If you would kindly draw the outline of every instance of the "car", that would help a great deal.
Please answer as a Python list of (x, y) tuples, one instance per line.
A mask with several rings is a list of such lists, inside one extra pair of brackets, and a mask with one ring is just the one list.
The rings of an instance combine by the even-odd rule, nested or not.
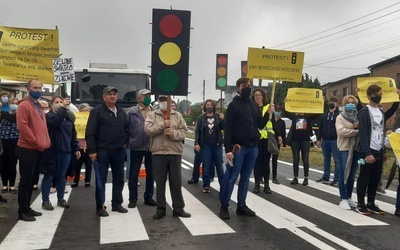
[[(281, 119), (285, 122), (286, 128), (286, 136), (287, 136), (290, 130), (290, 128), (292, 124), (292, 120), (288, 119), (290, 118), (282, 117)], [(316, 147), (317, 137), (315, 132), (313, 128), (312, 132), (313, 134), (311, 137), (310, 135), (311, 143), (314, 147)]]

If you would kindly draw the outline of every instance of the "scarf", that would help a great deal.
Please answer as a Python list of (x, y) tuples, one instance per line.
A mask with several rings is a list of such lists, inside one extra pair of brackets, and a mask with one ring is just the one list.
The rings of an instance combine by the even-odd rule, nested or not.
[(358, 114), (357, 111), (354, 110), (352, 113), (349, 113), (344, 110), (344, 111), (341, 112), (342, 116), (348, 121), (352, 123), (356, 122), (357, 120), (358, 122), (357, 115)]

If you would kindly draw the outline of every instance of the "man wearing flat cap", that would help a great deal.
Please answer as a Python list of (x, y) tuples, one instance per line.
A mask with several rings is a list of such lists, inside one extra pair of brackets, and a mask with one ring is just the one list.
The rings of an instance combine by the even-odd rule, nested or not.
[(129, 137), (125, 111), (116, 104), (118, 97), (118, 90), (114, 87), (109, 86), (104, 88), (102, 97), (104, 102), (93, 109), (90, 113), (87, 124), (85, 136), (87, 147), (87, 151), (92, 161), (98, 161), (100, 168), (100, 172), (102, 183), (96, 183), (96, 185), (102, 185), (102, 188), (96, 188), (96, 205), (97, 215), (101, 217), (108, 216), (108, 213), (102, 205), (101, 196), (105, 197), (105, 184), (107, 180), (108, 170), (111, 166), (112, 176), (112, 211), (123, 213), (128, 212), (122, 205), (123, 201), (123, 197), (122, 193), (124, 185), (124, 167), (125, 151), (124, 147), (128, 144)]
[(151, 92), (147, 89), (141, 89), (138, 93), (138, 104), (130, 109), (127, 113), (127, 119), (129, 126), (129, 135), (130, 161), (129, 184), (128, 182), (129, 190), (129, 208), (135, 208), (138, 200), (138, 193), (137, 189), (138, 178), (143, 158), (146, 172), (146, 188), (144, 194), (144, 204), (151, 206), (156, 206), (157, 204), (153, 199), (154, 187), (154, 183), (152, 159), (150, 148), (150, 139), (144, 129), (145, 121), (150, 112), (152, 111), (151, 106)]

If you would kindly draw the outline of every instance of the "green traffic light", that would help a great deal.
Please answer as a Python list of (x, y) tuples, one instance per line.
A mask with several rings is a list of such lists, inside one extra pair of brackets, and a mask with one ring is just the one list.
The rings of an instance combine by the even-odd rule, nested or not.
[(178, 74), (174, 71), (169, 69), (165, 69), (167, 70), (163, 70), (158, 74), (157, 81), (157, 85), (162, 91), (169, 92), (174, 91), (179, 85), (179, 78)]

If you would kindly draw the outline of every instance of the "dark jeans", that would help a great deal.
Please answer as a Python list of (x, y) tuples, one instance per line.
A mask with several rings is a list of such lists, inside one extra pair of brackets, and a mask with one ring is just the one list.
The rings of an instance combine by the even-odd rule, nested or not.
[[(367, 163), (364, 165), (360, 165), (360, 171), (359, 176), (357, 182), (357, 195), (359, 204), (364, 204), (365, 200), (364, 199), (366, 192), (367, 194), (367, 203), (374, 203), (377, 189), (379, 184), (381, 174), (383, 165), (383, 150), (377, 151), (371, 149), (371, 152), (375, 159), (375, 163)], [(360, 153), (360, 157), (364, 159), (367, 156)]]
[(17, 143), (18, 139), (3, 139), (2, 142), (3, 148), (3, 152), (1, 156), (0, 157), (1, 175), (3, 186), (5, 187), (7, 186), (14, 187), (16, 178), (16, 171), (17, 159), (15, 150), (16, 150)]
[(204, 144), (201, 149), (201, 151), (203, 162), (203, 171), (202, 175), (203, 183), (203, 187), (208, 187), (210, 186), (210, 182), (211, 170), (214, 170), (214, 164), (217, 171), (218, 180), (220, 185), (221, 185), (223, 176), (223, 172), (222, 163), (223, 163), (222, 156), (222, 145), (212, 145)]
[(339, 172), (340, 164), (337, 145), (337, 140), (328, 140), (322, 139), (322, 145), (321, 145), (324, 161), (324, 169), (323, 180), (329, 181), (330, 179), (331, 167), (331, 156), (333, 157), (335, 165), (334, 177), (333, 181), (338, 181), (339, 177)]
[(75, 160), (75, 174), (74, 183), (79, 183), (82, 165), (84, 162), (85, 166), (85, 183), (89, 183), (91, 182), (92, 166), (92, 162), (88, 154), (82, 149), (80, 149), (81, 156), (79, 159)]
[(144, 201), (152, 199), (154, 191), (154, 180), (153, 171), (152, 156), (150, 151), (138, 151), (130, 150), (130, 169), (128, 187), (129, 185), (129, 202), (137, 202), (138, 198), (138, 177), (140, 170), (143, 158), (145, 158), (145, 164), (144, 162), (146, 173), (146, 189), (144, 195)]
[(20, 177), (18, 196), (18, 202), (19, 206), (18, 213), (25, 213), (29, 212), (30, 208), (31, 200), (33, 189), (33, 180), (39, 176), (41, 166), (43, 157), (43, 153), (36, 150), (19, 147), (17, 145), (16, 152), (17, 158), (19, 159)]
[(200, 166), (202, 162), (202, 155), (201, 151), (199, 152), (195, 150), (194, 152), (195, 156), (194, 161), (193, 167), (194, 166), (192, 175), (192, 179), (195, 181), (197, 181), (199, 180), (200, 170)]
[(269, 185), (270, 167), (270, 163), (271, 155), (268, 151), (268, 140), (266, 139), (260, 139), (258, 142), (258, 155), (256, 161), (254, 165), (254, 172), (255, 184), (259, 186), (261, 177), (263, 177), (264, 181), (264, 184), (268, 186)]
[(124, 186), (124, 170), (125, 150), (126, 149), (122, 148), (121, 149), (111, 152), (103, 150), (98, 150), (97, 155), (97, 159), (99, 163), (100, 167), (100, 172), (95, 174), (100, 174), (101, 180), (101, 186), (99, 189), (99, 184), (96, 177), (96, 208), (98, 209), (102, 208), (101, 195), (105, 196), (105, 184), (107, 181), (108, 170), (111, 166), (112, 176), (112, 201), (111, 199), (112, 208), (116, 208), (123, 203), (123, 197), (122, 193)]
[(310, 141), (305, 141), (301, 142), (295, 141), (292, 140), (291, 146), (292, 150), (293, 162), (293, 166), (294, 176), (298, 178), (299, 172), (300, 150), (301, 154), (303, 163), (304, 173), (304, 177), (308, 177), (309, 173), (309, 157), (310, 145)]

